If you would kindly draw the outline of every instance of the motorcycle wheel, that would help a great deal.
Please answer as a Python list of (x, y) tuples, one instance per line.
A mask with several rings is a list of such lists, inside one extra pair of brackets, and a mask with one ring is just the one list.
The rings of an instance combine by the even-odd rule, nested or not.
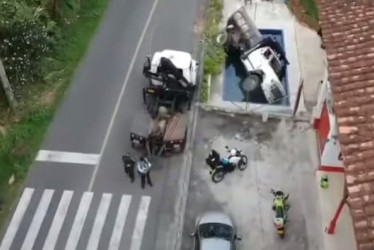
[(216, 170), (212, 175), (212, 181), (215, 183), (221, 182), (224, 178), (225, 173), (223, 172), (225, 171), (220, 170)]
[(248, 156), (243, 155), (238, 165), (238, 169), (241, 171), (245, 170), (247, 167), (248, 162), (247, 157)]

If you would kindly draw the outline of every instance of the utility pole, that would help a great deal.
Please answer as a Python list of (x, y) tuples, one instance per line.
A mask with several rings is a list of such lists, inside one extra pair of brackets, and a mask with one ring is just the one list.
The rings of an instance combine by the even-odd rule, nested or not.
[(3, 88), (8, 102), (10, 106), (13, 111), (16, 109), (17, 105), (16, 99), (15, 99), (13, 91), (11, 87), (5, 71), (5, 69), (2, 61), (0, 57), (0, 79), (2, 83)]

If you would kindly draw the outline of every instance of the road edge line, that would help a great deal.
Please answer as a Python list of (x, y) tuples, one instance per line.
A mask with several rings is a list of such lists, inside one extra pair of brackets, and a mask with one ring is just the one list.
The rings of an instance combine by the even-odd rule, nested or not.
[(98, 161), (95, 167), (92, 175), (90, 181), (88, 188), (88, 191), (91, 191), (95, 180), (96, 180), (96, 178), (100, 163), (108, 141), (111, 131), (121, 103), (128, 81), (138, 55), (141, 46), (143, 42), (144, 38), (152, 19), (154, 13), (158, 4), (159, 0), (155, 0), (152, 7), (145, 25), (139, 40), (130, 64), (123, 84), (121, 89), (120, 94), (117, 100), (115, 108), (109, 125), (100, 151), (100, 156)]

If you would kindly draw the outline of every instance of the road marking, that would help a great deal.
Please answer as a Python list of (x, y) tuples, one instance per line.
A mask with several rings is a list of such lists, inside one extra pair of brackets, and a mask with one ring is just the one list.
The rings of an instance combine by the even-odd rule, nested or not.
[(106, 193), (105, 192), (102, 196), (101, 200), (95, 219), (91, 232), (87, 247), (87, 250), (92, 250), (97, 249), (102, 231), (106, 218), (110, 203), (111, 202), (112, 194)]
[(79, 206), (78, 211), (74, 220), (73, 226), (72, 226), (68, 240), (65, 247), (65, 250), (75, 250), (77, 246), (83, 227), (87, 214), (89, 208), (92, 200), (93, 194), (92, 192), (85, 192), (82, 197)]
[(150, 205), (151, 197), (149, 196), (142, 196), (141, 201), (136, 219), (134, 231), (132, 237), (131, 245), (130, 250), (140, 250), (145, 226), (148, 213), (149, 205)]
[(108, 250), (119, 250), (121, 237), (122, 237), (122, 234), (126, 220), (129, 207), (132, 199), (130, 195), (123, 195), (121, 199), (120, 204), (118, 208), (117, 216), (110, 241)]
[(52, 197), (54, 193), (54, 190), (49, 189), (45, 189), (43, 193), (42, 197), (35, 213), (32, 221), (29, 227), (32, 230), (28, 230), (27, 234), (23, 243), (21, 250), (32, 250), (35, 240), (39, 232), (41, 225), (48, 210)]
[(30, 188), (25, 188), (17, 206), (17, 207), (11, 221), (9, 225), (6, 233), (2, 241), (2, 244), (0, 248), (2, 250), (9, 250), (20, 225), (24, 215), (28, 206), (34, 191), (34, 189)]
[(81, 164), (90, 165), (94, 165), (98, 163), (100, 158), (100, 154), (88, 154), (84, 153), (66, 152), (58, 151), (40, 150), (36, 158), (36, 161), (56, 162), (65, 163)]
[(71, 201), (73, 195), (73, 191), (64, 191), (58, 207), (51, 225), (44, 245), (43, 250), (51, 250), (55, 249), (55, 246), (62, 227), (65, 218)]
[[(114, 124), (115, 118), (118, 112), (122, 98), (124, 94), (125, 88), (127, 84), (134, 65), (146, 32), (150, 23), (155, 10), (159, 0), (155, 0), (153, 4), (152, 8), (150, 12), (144, 28), (141, 35), (136, 48), (130, 64), (123, 84), (113, 113), (111, 119), (110, 123), (108, 127), (100, 153), (100, 156), (102, 156), (106, 147), (110, 134), (111, 131)], [(94, 181), (95, 181), (99, 166), (101, 161), (101, 157), (100, 157), (94, 169), (88, 188), (89, 191), (91, 191), (93, 186)]]

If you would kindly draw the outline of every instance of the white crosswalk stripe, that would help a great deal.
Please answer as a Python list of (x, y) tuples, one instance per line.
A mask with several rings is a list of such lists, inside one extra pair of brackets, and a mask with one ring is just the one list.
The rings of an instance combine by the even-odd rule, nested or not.
[(126, 220), (128, 211), (131, 201), (131, 196), (127, 195), (123, 195), (118, 209), (116, 220), (113, 230), (111, 239), (110, 241), (108, 250), (118, 250), (120, 246), (120, 242), (122, 234)]
[(6, 250), (10, 249), (12, 243), (20, 225), (22, 221), (24, 215), (27, 209), (29, 203), (33, 194), (34, 190), (30, 188), (26, 188), (23, 193), (21, 197), (15, 212), (9, 226), (7, 231), (3, 239), (2, 244), (0, 249), (2, 250)]
[(103, 226), (104, 226), (105, 221), (109, 207), (112, 196), (111, 194), (103, 194), (97, 213), (88, 243), (87, 250), (96, 249), (97, 249), (99, 242)]
[[(147, 218), (151, 201), (151, 197), (147, 196), (142, 196), (139, 204), (132, 204), (134, 198), (130, 195), (118, 195), (109, 193), (77, 192), (69, 190), (60, 191), (49, 189), (41, 190), (30, 188), (25, 188), (1, 243), (0, 250), (20, 249), (25, 250), (40, 249), (47, 250), (62, 249), (69, 250), (82, 249), (95, 250), (103, 248), (110, 250), (118, 250), (124, 247), (133, 250), (140, 250), (144, 231), (146, 226)], [(13, 246), (17, 242), (23, 246), (21, 248)], [(125, 237), (125, 232), (130, 232), (131, 230), (132, 234)], [(126, 219), (129, 217), (134, 217), (135, 221)], [(64, 236), (60, 235), (64, 232)]]
[(44, 245), (43, 250), (52, 250), (54, 249), (63, 223), (70, 204), (71, 199), (73, 195), (73, 191), (64, 191), (54, 218)]
[(33, 229), (28, 231), (22, 246), (21, 250), (32, 250), (36, 238), (40, 229), (42, 223), (46, 214), (52, 198), (53, 194), (54, 194), (54, 190), (46, 189), (48, 190), (45, 190), (42, 197), (32, 221), (30, 227), (31, 229)]
[(75, 250), (77, 246), (80, 237), (84, 224), (87, 214), (89, 208), (93, 197), (93, 193), (91, 192), (85, 192), (83, 196), (80, 203), (78, 211), (75, 218), (74, 223), (70, 232), (70, 233), (65, 249), (68, 250)]
[(130, 249), (133, 250), (140, 250), (143, 233), (146, 222), (150, 201), (150, 197), (142, 197), (140, 205), (140, 208), (137, 215), (135, 227), (132, 238), (132, 241)]

